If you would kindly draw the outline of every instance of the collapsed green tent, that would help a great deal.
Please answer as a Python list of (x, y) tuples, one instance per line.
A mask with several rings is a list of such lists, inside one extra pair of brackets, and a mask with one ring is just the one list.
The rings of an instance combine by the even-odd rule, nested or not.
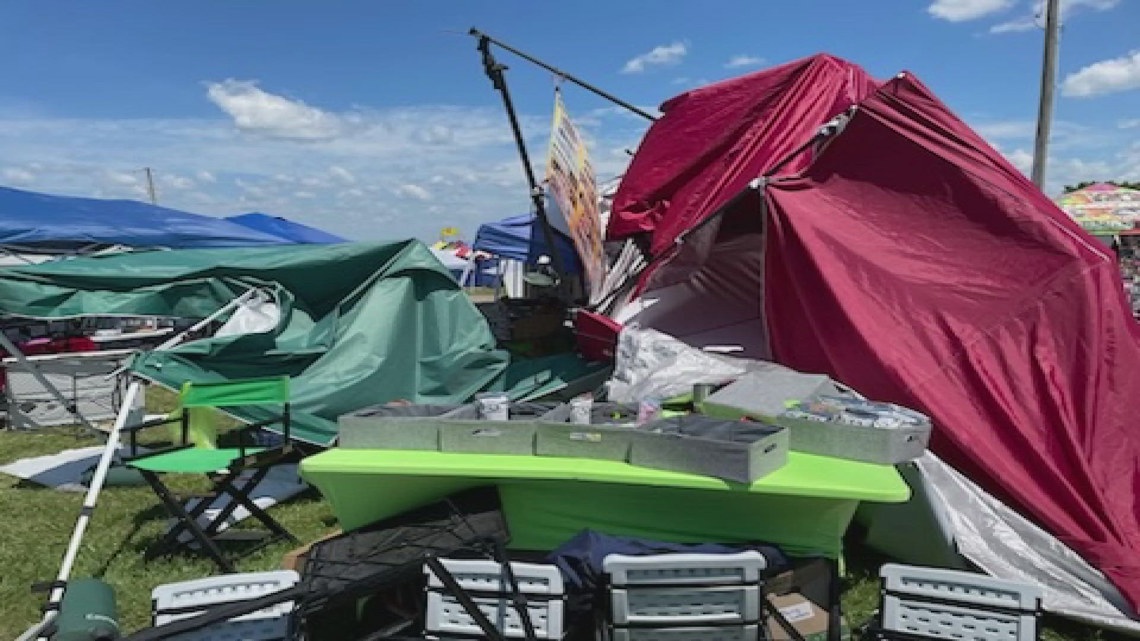
[[(165, 351), (139, 353), (130, 364), (135, 374), (176, 390), (186, 380), (203, 382), (282, 374), (292, 377), (293, 433), (300, 440), (326, 446), (335, 438), (337, 416), (366, 406), (400, 398), (419, 403), (463, 403), (482, 389), (508, 389), (517, 398), (591, 370), (575, 357), (520, 363), (509, 369), (510, 355), (498, 349), (487, 322), (431, 252), (417, 240), (397, 243), (160, 251), (85, 258), (0, 270), (0, 314), (42, 318), (64, 318), (88, 315), (133, 315), (205, 318), (254, 287), (269, 292), (280, 309), (280, 321), (273, 331), (202, 339)], [(252, 407), (233, 410), (239, 418), (254, 421), (268, 417)]]

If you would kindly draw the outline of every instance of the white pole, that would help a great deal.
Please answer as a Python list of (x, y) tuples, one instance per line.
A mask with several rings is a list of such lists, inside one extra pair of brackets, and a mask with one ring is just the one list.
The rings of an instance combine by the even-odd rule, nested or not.
[[(87, 527), (94, 512), (95, 505), (118, 446), (121, 432), (130, 415), (141, 385), (140, 381), (132, 381), (125, 395), (121, 406), (92, 479), (56, 580), (60, 584), (65, 584), (69, 578)], [(154, 352), (168, 349), (182, 340), (185, 335), (202, 327), (255, 294), (259, 290), (251, 289), (231, 301), (214, 313), (155, 348)], [(41, 636), (42, 632), (56, 616), (65, 591), (65, 587), (54, 587), (49, 598), (49, 608), (42, 621), (25, 632), (17, 641), (27, 641)]]

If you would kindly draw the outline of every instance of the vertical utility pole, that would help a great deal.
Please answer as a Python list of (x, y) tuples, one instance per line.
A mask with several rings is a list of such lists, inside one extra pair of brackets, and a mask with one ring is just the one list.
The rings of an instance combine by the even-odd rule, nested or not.
[(147, 188), (150, 200), (152, 204), (156, 205), (158, 204), (156, 191), (155, 188), (151, 168), (148, 167), (144, 168), (147, 181)]
[(1048, 149), (1052, 117), (1060, 25), (1060, 0), (1046, 0), (1046, 11), (1045, 41), (1042, 72), (1039, 109), (1033, 163), (1031, 175), (1032, 182), (1040, 189), (1044, 189)]

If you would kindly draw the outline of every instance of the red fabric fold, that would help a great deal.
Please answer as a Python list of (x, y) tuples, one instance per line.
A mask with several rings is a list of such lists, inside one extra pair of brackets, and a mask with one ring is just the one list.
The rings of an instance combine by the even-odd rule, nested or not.
[[(1063, 541), (1106, 574), (1135, 608), (1140, 604), (1140, 437), (1135, 417), (1140, 391), (1140, 328), (1131, 317), (1113, 254), (1085, 232), (908, 73), (879, 86), (855, 65), (821, 55), (685, 94), (665, 104), (665, 116), (651, 128), (616, 195), (609, 231), (612, 238), (648, 233), (656, 269), (671, 258), (677, 238), (714, 214), (751, 181), (810, 139), (820, 125), (855, 102), (859, 106), (845, 130), (814, 156), (797, 157), (765, 190), (763, 212), (754, 199), (742, 200), (730, 215), (737, 220), (754, 220), (766, 213), (764, 312), (774, 359), (803, 371), (827, 373), (873, 398), (897, 402), (931, 414), (937, 424), (932, 449), (958, 470)], [(728, 224), (718, 231), (717, 242), (729, 240)]]

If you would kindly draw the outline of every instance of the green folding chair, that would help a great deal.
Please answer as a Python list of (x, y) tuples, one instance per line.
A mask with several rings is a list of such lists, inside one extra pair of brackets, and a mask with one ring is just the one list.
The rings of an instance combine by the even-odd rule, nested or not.
[[(180, 393), (180, 409), (167, 417), (124, 428), (130, 435), (130, 456), (124, 460), (124, 465), (139, 471), (176, 522), (159, 542), (147, 551), (148, 560), (177, 548), (184, 534), (188, 533), (224, 572), (235, 572), (234, 567), (217, 544), (220, 539), (260, 540), (263, 545), (282, 538), (298, 542), (290, 533), (250, 499), (250, 494), (264, 478), (272, 465), (295, 453), (290, 441), (289, 377), (283, 376), (212, 383), (185, 383)], [(219, 449), (213, 423), (217, 407), (280, 406), (280, 415), (236, 429), (237, 447)], [(208, 494), (195, 497), (200, 500), (188, 511), (181, 502), (188, 497), (175, 495), (162, 481), (162, 476), (171, 474), (194, 475), (203, 474), (210, 478), (214, 488)], [(137, 436), (140, 431), (162, 425), (181, 425), (175, 446), (138, 454)], [(243, 507), (270, 531), (219, 531), (238, 507)], [(250, 432), (277, 423), (282, 425), (282, 442), (274, 447), (256, 447), (251, 441)], [(204, 526), (198, 522), (217, 496), (229, 496), (229, 503)], [(245, 479), (239, 477), (246, 469), (255, 471)]]

